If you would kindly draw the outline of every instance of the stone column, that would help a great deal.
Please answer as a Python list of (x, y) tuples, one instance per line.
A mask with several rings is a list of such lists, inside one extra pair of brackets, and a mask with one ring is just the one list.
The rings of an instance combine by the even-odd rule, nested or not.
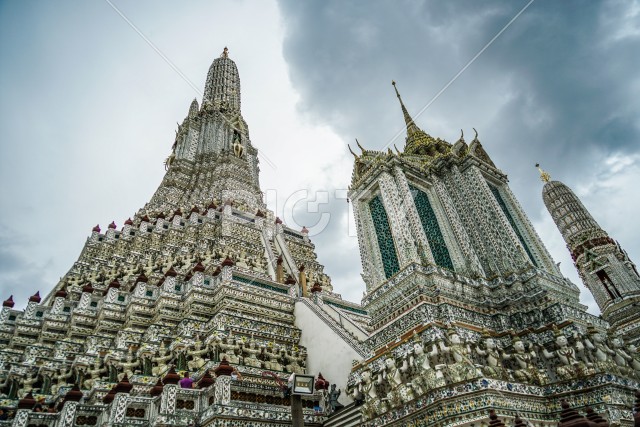
[(214, 386), (214, 403), (223, 405), (228, 404), (231, 400), (231, 392), (230, 387), (231, 381), (231, 377), (227, 376), (221, 376), (217, 378)]
[(59, 423), (58, 421), (57, 427), (72, 427), (75, 425), (74, 422), (75, 416), (79, 402), (72, 401), (68, 401), (64, 403), (63, 408), (60, 414)]

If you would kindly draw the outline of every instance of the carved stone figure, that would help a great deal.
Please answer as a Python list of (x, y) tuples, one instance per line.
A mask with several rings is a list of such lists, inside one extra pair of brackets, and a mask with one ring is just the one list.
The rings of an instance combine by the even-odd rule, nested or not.
[(194, 344), (193, 350), (188, 350), (187, 352), (191, 359), (188, 363), (188, 367), (190, 371), (198, 370), (205, 365), (206, 361), (202, 356), (209, 352), (208, 348), (202, 346), (202, 342), (198, 339)]
[(234, 131), (234, 137), (232, 145), (233, 151), (235, 156), (239, 158), (242, 158), (244, 153), (244, 147), (241, 142), (240, 136), (240, 132)]
[(68, 379), (72, 377), (73, 373), (73, 370), (70, 366), (67, 370), (64, 367), (59, 369), (59, 374), (55, 376), (56, 383), (52, 387), (52, 394), (56, 394), (60, 388), (66, 386), (68, 383)]
[(556, 374), (558, 378), (563, 380), (572, 378), (578, 376), (583, 375), (585, 368), (584, 363), (577, 359), (576, 350), (568, 345), (568, 340), (566, 336), (556, 328), (554, 331), (556, 338), (554, 343), (556, 348), (551, 353), (545, 348), (543, 348), (543, 354), (546, 359), (555, 359), (558, 364), (555, 369)]
[(611, 343), (613, 354), (613, 359), (618, 368), (619, 372), (624, 375), (630, 375), (631, 371), (629, 368), (629, 364), (632, 360), (632, 357), (628, 355), (624, 349), (624, 343), (622, 339), (618, 337), (611, 338)]
[(244, 364), (248, 366), (259, 368), (262, 366), (262, 362), (256, 357), (260, 353), (260, 349), (256, 347), (256, 342), (252, 339), (248, 342), (250, 343), (242, 348), (245, 355), (243, 361)]
[(172, 357), (171, 353), (165, 346), (164, 342), (161, 342), (160, 347), (156, 354), (152, 359), (154, 366), (152, 369), (152, 375), (157, 376), (165, 372), (167, 368), (167, 363)]
[(92, 369), (87, 372), (88, 376), (85, 380), (83, 385), (85, 389), (91, 389), (101, 377), (101, 376), (107, 372), (106, 366), (101, 366), (102, 364), (100, 359), (96, 358), (93, 365)]
[(466, 380), (470, 380), (478, 377), (479, 373), (470, 358), (471, 350), (469, 346), (462, 343), (461, 339), (455, 329), (449, 329), (448, 332), (450, 345), (446, 346), (443, 341), (439, 341), (439, 347), (442, 352), (450, 354), (454, 363), (447, 366), (447, 373), (450, 382), (458, 382)]
[(33, 385), (37, 382), (38, 378), (37, 374), (33, 375), (35, 374), (30, 370), (29, 370), (26, 377), (23, 381), (22, 384), (21, 395), (31, 392), (34, 390)]
[(127, 355), (126, 361), (122, 361), (118, 363), (118, 365), (122, 371), (118, 376), (119, 381), (127, 374), (128, 378), (132, 378), (134, 374), (135, 369), (140, 366), (140, 360), (134, 360), (132, 352), (130, 350)]
[(502, 356), (504, 360), (513, 360), (515, 363), (515, 368), (513, 374), (516, 380), (520, 382), (541, 385), (546, 382), (546, 376), (540, 373), (533, 360), (537, 358), (537, 353), (530, 348), (527, 352), (524, 342), (517, 336), (513, 338), (513, 346), (514, 352), (510, 354), (505, 352)]
[(591, 326), (588, 329), (588, 336), (584, 338), (584, 341), (587, 352), (589, 354), (592, 365), (595, 372), (611, 372), (615, 367), (615, 363), (611, 357), (616, 354), (607, 346), (606, 337), (603, 333), (600, 333)]
[(442, 373), (435, 370), (431, 367), (430, 358), (434, 357), (439, 353), (435, 343), (432, 344), (432, 348), (429, 353), (425, 353), (423, 343), (419, 341), (414, 343), (413, 348), (413, 353), (410, 358), (410, 365), (413, 370), (413, 377), (411, 385), (415, 394), (419, 396), (425, 393), (430, 389), (444, 385), (445, 382)]
[(484, 345), (484, 349), (479, 347), (476, 348), (476, 352), (485, 358), (485, 362), (481, 368), (482, 373), (489, 378), (494, 378), (506, 380), (508, 377), (507, 371), (503, 367), (501, 358), (494, 339), (489, 334), (485, 328), (482, 335)]
[(341, 393), (341, 391), (339, 388), (336, 392), (336, 384), (332, 384), (330, 390), (328, 394), (329, 399), (329, 405), (330, 411), (331, 413), (335, 412), (338, 408), (342, 406), (338, 401), (338, 399)]
[(279, 357), (279, 352), (276, 350), (272, 350), (271, 347), (266, 347), (264, 351), (265, 356), (269, 359), (268, 360), (267, 364), (269, 369), (273, 370), (282, 371), (282, 365), (280, 364)]
[(365, 401), (362, 411), (366, 419), (368, 419), (378, 414), (385, 412), (386, 408), (382, 403), (377, 394), (376, 386), (382, 382), (382, 374), (378, 375), (377, 379), (374, 381), (371, 371), (367, 369), (361, 373), (361, 380), (358, 385), (359, 394), (363, 396)]
[(217, 345), (219, 349), (219, 357), (221, 361), (225, 357), (230, 364), (239, 364), (239, 358), (237, 354), (239, 347), (231, 335), (228, 335), (225, 340), (221, 340)]

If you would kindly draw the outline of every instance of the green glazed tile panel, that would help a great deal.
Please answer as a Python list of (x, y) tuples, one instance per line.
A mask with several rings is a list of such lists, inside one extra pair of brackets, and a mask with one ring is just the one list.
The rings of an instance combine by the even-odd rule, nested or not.
[(453, 271), (454, 269), (449, 252), (442, 234), (435, 214), (432, 208), (426, 193), (410, 185), (410, 189), (414, 197), (414, 202), (432, 253), (436, 263), (439, 266)]
[(394, 274), (399, 271), (399, 264), (391, 231), (387, 215), (383, 204), (379, 194), (369, 202), (369, 206), (374, 226), (376, 233), (386, 279), (390, 277)]

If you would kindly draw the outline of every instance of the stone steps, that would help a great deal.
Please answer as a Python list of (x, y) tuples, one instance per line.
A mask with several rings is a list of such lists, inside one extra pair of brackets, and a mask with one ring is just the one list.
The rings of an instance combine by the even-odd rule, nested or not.
[(329, 418), (324, 422), (323, 427), (352, 427), (361, 425), (362, 418), (360, 410), (361, 406), (356, 406), (355, 403), (351, 403), (335, 413), (329, 416)]

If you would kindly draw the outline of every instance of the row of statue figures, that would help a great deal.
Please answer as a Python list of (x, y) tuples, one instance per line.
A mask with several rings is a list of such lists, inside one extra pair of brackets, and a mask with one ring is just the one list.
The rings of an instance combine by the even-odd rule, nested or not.
[[(64, 278), (65, 284), (82, 286), (88, 282), (94, 285), (98, 284), (106, 286), (115, 279), (126, 283), (142, 274), (147, 277), (162, 276), (172, 268), (177, 274), (186, 275), (200, 262), (205, 268), (218, 265), (227, 258), (232, 259), (236, 266), (255, 272), (266, 277), (267, 273), (267, 260), (263, 254), (248, 254), (246, 250), (229, 248), (209, 248), (196, 255), (195, 252), (177, 255), (158, 256), (154, 258), (150, 257), (144, 265), (133, 263), (121, 268), (112, 267), (89, 271), (85, 274)], [(307, 269), (306, 273), (308, 282), (317, 282), (325, 289), (332, 289), (328, 276), (322, 273)]]
[(450, 327), (445, 336), (425, 344), (414, 332), (414, 341), (411, 349), (401, 356), (397, 357), (388, 352), (383, 364), (376, 368), (366, 367), (349, 388), (349, 392), (355, 401), (365, 402), (364, 413), (369, 418), (410, 401), (436, 388), (451, 384), (474, 380), (482, 377), (538, 385), (584, 377), (599, 373), (613, 374), (640, 380), (640, 349), (633, 345), (625, 345), (621, 338), (608, 336), (589, 326), (586, 334), (573, 333), (569, 338), (554, 326), (554, 340), (544, 345), (527, 342), (517, 336), (513, 336), (511, 345), (501, 348), (496, 339), (485, 330), (479, 340), (463, 340), (457, 330)]
[(306, 349), (294, 347), (288, 350), (273, 344), (258, 344), (252, 338), (247, 342), (230, 334), (226, 337), (216, 336), (206, 344), (198, 339), (191, 345), (177, 345), (171, 350), (162, 341), (158, 349), (143, 346), (135, 352), (131, 346), (126, 356), (119, 358), (110, 353), (102, 357), (96, 356), (92, 364), (74, 362), (56, 369), (31, 367), (25, 375), (8, 374), (0, 386), (0, 397), (16, 399), (30, 392), (44, 395), (57, 394), (60, 388), (77, 384), (83, 389), (90, 389), (99, 382), (114, 383), (120, 381), (126, 374), (130, 379), (135, 375), (158, 377), (162, 375), (173, 365), (177, 371), (196, 372), (210, 361), (218, 362), (225, 359), (232, 365), (239, 365), (272, 371), (278, 371), (290, 373), (304, 373), (306, 365)]
[(200, 255), (193, 254), (158, 256), (154, 258), (150, 257), (144, 265), (134, 263), (127, 265), (123, 268), (106, 268), (90, 271), (83, 275), (74, 276), (64, 279), (67, 285), (82, 285), (86, 283), (108, 285), (112, 280), (116, 279), (126, 282), (130, 279), (134, 279), (142, 274), (148, 277), (163, 275), (172, 269), (178, 274), (183, 275), (187, 274), (199, 263), (206, 267), (213, 265), (218, 265), (228, 257), (233, 260), (237, 266), (254, 271), (258, 273), (267, 274), (267, 261), (264, 256), (248, 254), (245, 250), (221, 249), (213, 249), (209, 248)]

